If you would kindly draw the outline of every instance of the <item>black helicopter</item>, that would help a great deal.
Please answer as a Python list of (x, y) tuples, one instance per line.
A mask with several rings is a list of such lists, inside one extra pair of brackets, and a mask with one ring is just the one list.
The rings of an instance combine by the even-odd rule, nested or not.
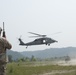
[(37, 45), (43, 45), (44, 44), (50, 46), (51, 43), (59, 42), (51, 38), (47, 37), (45, 36), (47, 35), (41, 35), (36, 33), (30, 32), (28, 32), (28, 33), (36, 35), (37, 36), (30, 36), (33, 37), (40, 37), (31, 42), (25, 43), (23, 42), (21, 38), (19, 38), (17, 39), (21, 42), (20, 43), (19, 45), (24, 46), (26, 46), (27, 49), (28, 46)]

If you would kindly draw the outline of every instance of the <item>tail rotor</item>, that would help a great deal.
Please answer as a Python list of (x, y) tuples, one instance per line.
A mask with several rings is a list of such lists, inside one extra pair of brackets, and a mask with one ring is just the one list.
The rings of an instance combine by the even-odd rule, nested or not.
[(21, 34), (19, 38), (16, 38), (19, 40), (20, 44), (18, 45), (24, 45), (24, 43), (21, 38), (22, 36)]

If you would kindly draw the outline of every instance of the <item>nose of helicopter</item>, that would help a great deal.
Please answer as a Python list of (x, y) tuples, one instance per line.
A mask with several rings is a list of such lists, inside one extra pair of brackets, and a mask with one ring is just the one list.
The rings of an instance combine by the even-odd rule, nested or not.
[(58, 44), (58, 41), (54, 41), (57, 42)]
[(59, 41), (53, 40), (53, 42), (57, 42)]

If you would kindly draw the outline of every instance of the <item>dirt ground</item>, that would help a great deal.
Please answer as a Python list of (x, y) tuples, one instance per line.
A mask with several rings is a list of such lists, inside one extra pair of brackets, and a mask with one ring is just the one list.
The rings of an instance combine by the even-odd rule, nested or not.
[(57, 70), (55, 71), (56, 70), (53, 71), (48, 73), (40, 74), (41, 75), (50, 75), (61, 74), (70, 73), (76, 71), (76, 70), (68, 70), (70, 71), (66, 70)]
[(70, 59), (72, 60), (65, 62), (67, 61), (58, 61), (57, 63), (58, 65), (69, 66), (71, 65), (72, 66), (76, 65), (76, 59)]
[[(58, 75), (62, 74), (74, 72), (76, 72), (76, 70), (56, 70), (52, 71), (48, 73), (40, 74), (41, 75), (53, 75), (60, 74)], [(59, 61), (55, 63), (55, 64), (63, 66), (72, 66), (76, 65), (76, 59), (73, 59), (67, 62), (65, 61)]]

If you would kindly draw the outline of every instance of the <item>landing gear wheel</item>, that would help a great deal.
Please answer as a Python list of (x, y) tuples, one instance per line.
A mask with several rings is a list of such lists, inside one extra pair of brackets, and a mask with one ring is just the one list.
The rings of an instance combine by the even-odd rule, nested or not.
[(50, 46), (50, 44), (47, 45)]
[(28, 45), (26, 48), (27, 50)]

